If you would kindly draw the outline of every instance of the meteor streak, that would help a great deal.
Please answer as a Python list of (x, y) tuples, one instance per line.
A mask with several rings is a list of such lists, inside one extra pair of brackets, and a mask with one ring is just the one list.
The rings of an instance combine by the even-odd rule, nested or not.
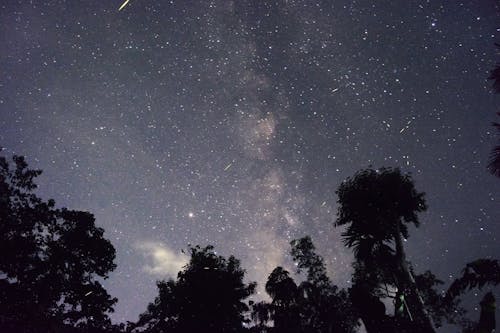
[(125, 0), (125, 2), (119, 7), (119, 11), (120, 11), (128, 4), (130, 0)]

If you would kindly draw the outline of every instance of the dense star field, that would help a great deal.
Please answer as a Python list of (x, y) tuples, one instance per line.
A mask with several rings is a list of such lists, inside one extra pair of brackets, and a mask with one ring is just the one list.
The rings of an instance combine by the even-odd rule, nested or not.
[[(40, 196), (55, 199), (60, 206), (92, 212), (117, 250), (117, 268), (104, 283), (111, 295), (119, 298), (113, 321), (135, 320), (157, 293), (155, 280), (174, 276), (189, 258), (182, 252), (189, 244), (214, 245), (217, 253), (237, 256), (248, 273), (248, 281), (258, 281), (260, 297), (266, 297), (262, 285), (277, 264), (294, 271), (288, 252), (290, 240), (309, 234), (326, 262), (333, 282), (344, 287), (350, 284), (352, 254), (341, 242), (341, 228), (333, 228), (338, 205), (335, 191), (343, 180), (365, 167), (398, 167), (413, 174), (418, 191), (425, 191), (429, 209), (421, 215), (422, 227), (411, 230), (406, 245), (409, 258), (420, 273), (429, 268), (446, 283), (456, 277), (467, 262), (483, 257), (497, 257), (500, 252), (499, 179), (486, 171), (489, 152), (496, 143), (492, 124), (500, 103), (486, 77), (498, 59), (494, 43), (499, 41), (499, 4), (495, 1), (346, 1), (275, 1), (251, 0), (184, 1), (132, 0), (119, 12), (122, 1), (4, 1), (0, 6), (0, 144), (7, 154), (24, 154), (31, 167), (45, 170), (38, 180)], [(470, 303), (477, 304), (482, 296), (481, 292)]]

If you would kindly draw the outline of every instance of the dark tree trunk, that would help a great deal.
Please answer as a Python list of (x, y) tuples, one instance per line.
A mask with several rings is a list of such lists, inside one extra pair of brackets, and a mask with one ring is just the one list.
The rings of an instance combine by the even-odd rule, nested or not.
[(491, 333), (496, 328), (495, 311), (496, 306), (495, 305), (495, 299), (492, 293), (490, 292), (485, 295), (483, 299), (480, 303), (481, 308), (480, 319), (477, 328), (477, 333)]
[(398, 274), (398, 289), (400, 290), (407, 291), (408, 300), (407, 303), (410, 306), (408, 310), (411, 314), (413, 322), (415, 323), (419, 330), (419, 332), (426, 333), (436, 333), (432, 319), (425, 309), (424, 304), (417, 287), (414, 279), (408, 267), (404, 250), (402, 237), (399, 226), (400, 221), (398, 221), (394, 235), (396, 252), (396, 259), (400, 270), (400, 274)]

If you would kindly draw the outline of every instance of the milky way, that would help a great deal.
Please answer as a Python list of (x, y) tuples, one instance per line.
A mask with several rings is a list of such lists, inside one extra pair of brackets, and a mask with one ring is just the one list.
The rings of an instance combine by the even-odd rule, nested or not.
[[(247, 279), (259, 282), (260, 298), (267, 275), (279, 264), (293, 270), (288, 253), (290, 240), (310, 234), (325, 259), (333, 281), (342, 287), (349, 286), (351, 255), (342, 245), (339, 231), (333, 227), (337, 208), (335, 191), (342, 180), (364, 167), (398, 166), (413, 175), (417, 189), (426, 192), (429, 208), (407, 242), (408, 253), (418, 272), (429, 268), (446, 282), (456, 276), (467, 261), (500, 254), (499, 180), (486, 171), (489, 150), (496, 144), (491, 123), (500, 104), (486, 79), (498, 58), (493, 44), (498, 41), (498, 5), (493, 1), (186, 1), (132, 0), (119, 12), (122, 1), (2, 1), (0, 16), (0, 144), (7, 154), (24, 154), (31, 166), (45, 170), (38, 182), (40, 196), (54, 198), (60, 206), (91, 211), (117, 249), (117, 268), (104, 285), (119, 301), (113, 321), (135, 320), (156, 294), (155, 280), (174, 276), (188, 259), (182, 251), (190, 244), (211, 245), (222, 255), (234, 254), (248, 272)], [(477, 304), (481, 293), (472, 300)]]

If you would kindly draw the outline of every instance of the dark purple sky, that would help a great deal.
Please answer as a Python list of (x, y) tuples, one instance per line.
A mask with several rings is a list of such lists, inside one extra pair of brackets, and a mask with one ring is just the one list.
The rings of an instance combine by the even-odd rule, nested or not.
[(348, 286), (352, 256), (343, 246), (333, 224), (337, 208), (335, 191), (341, 181), (364, 167), (398, 166), (413, 174), (418, 190), (426, 191), (429, 209), (421, 218), (422, 225), (407, 241), (408, 254), (419, 273), (428, 268), (448, 283), (470, 261), (480, 257), (497, 257), (500, 252), (499, 180), (486, 171), (489, 150), (496, 144), (492, 122), (500, 104), (500, 97), (493, 94), (486, 76), (499, 58), (494, 43), (499, 41), (499, 4), (492, 0), (470, 1), (272, 1), (254, 0), (186, 1), (133, 0), (120, 12), (121, 0), (107, 1), (2, 1), (0, 7), (0, 144), (9, 153), (26, 155), (30, 166), (43, 169), (39, 193), (46, 198), (53, 197), (59, 205), (93, 212), (117, 250), (117, 268), (105, 285), (111, 294), (119, 298), (114, 321), (135, 320), (156, 294), (155, 280), (175, 275), (186, 259), (181, 252), (189, 244), (213, 244), (222, 255), (234, 254), (248, 271), (248, 279), (259, 281), (261, 290), (267, 276), (277, 264), (290, 268), (289, 240), (310, 234), (327, 262), (333, 280), (341, 286)]

